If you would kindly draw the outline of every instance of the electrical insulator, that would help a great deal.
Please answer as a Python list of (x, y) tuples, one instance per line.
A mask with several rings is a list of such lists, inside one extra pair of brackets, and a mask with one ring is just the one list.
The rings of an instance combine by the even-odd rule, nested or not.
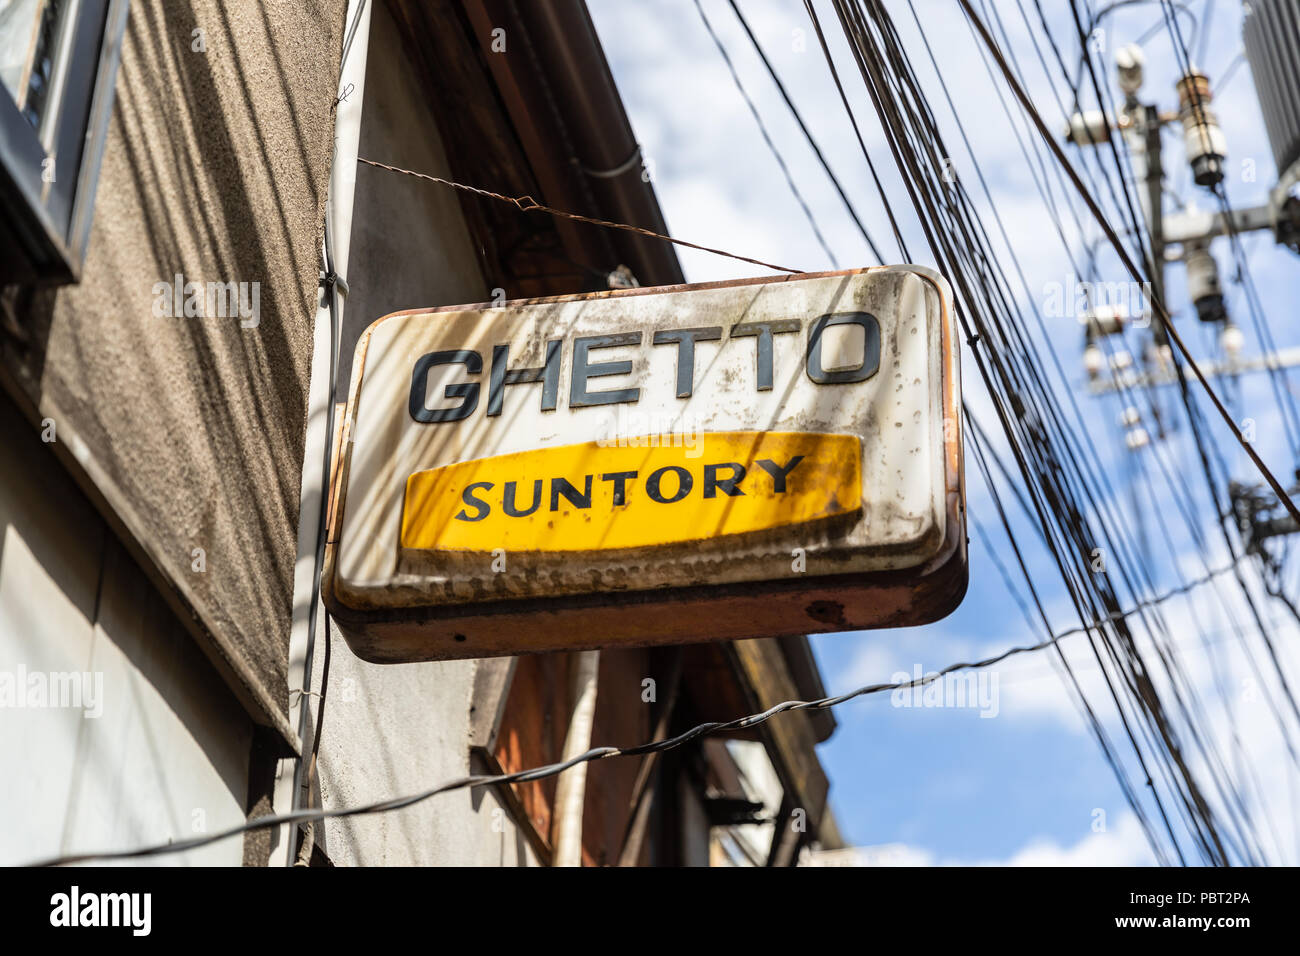
[(1293, 252), (1300, 253), (1300, 160), (1287, 174), (1287, 177), (1293, 177), (1292, 181), (1280, 181), (1270, 196), (1271, 216), (1274, 222), (1275, 235), (1279, 243), (1287, 245)]
[(1080, 321), (1085, 325), (1089, 338), (1121, 334), (1129, 316), (1127, 307), (1122, 304), (1100, 305), (1090, 308), (1080, 316)]
[(1106, 143), (1110, 138), (1110, 125), (1107, 121), (1105, 113), (1098, 109), (1075, 113), (1071, 116), (1065, 135), (1066, 142), (1080, 146), (1091, 146)]
[(1129, 406), (1123, 412), (1120, 417), (1120, 424), (1127, 427), (1135, 425), (1139, 423), (1141, 419), (1140, 411), (1135, 406)]
[(1226, 141), (1215, 115), (1210, 106), (1212, 99), (1208, 77), (1193, 69), (1176, 83), (1180, 104), (1180, 118), (1183, 124), (1185, 152), (1192, 168), (1195, 182), (1200, 186), (1212, 187), (1223, 181), (1226, 153)]
[(1134, 97), (1141, 87), (1143, 82), (1143, 73), (1145, 58), (1142, 49), (1134, 44), (1127, 44), (1116, 51), (1115, 60), (1119, 85), (1122, 91), (1129, 97)]
[(1188, 295), (1195, 305), (1199, 319), (1203, 322), (1218, 322), (1226, 320), (1227, 315), (1216, 261), (1210, 251), (1207, 243), (1187, 244), (1184, 256), (1187, 273)]
[(1221, 347), (1229, 359), (1235, 360), (1240, 354), (1244, 345), (1244, 335), (1238, 326), (1230, 322), (1225, 325), (1220, 338)]
[(1111, 356), (1111, 365), (1113, 369), (1118, 370), (1126, 369), (1132, 365), (1132, 355), (1126, 350), (1118, 350)]
[(1104, 363), (1104, 357), (1100, 348), (1094, 343), (1090, 343), (1085, 349), (1083, 355), (1083, 362), (1085, 370), (1090, 378), (1094, 379), (1099, 375)]
[(1149, 444), (1149, 436), (1145, 429), (1141, 427), (1135, 427), (1127, 431), (1126, 436), (1126, 444), (1129, 449), (1135, 451)]

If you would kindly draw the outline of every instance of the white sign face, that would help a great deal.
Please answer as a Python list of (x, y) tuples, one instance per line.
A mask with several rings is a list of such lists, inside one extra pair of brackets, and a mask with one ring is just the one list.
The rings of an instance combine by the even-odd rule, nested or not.
[[(459, 656), (606, 643), (600, 636), (545, 639), (514, 648), (446, 626), (466, 648), (412, 648), (422, 627), (432, 632), (461, 615), (479, 622), (500, 610), (510, 618), (621, 603), (642, 620), (626, 629), (605, 616), (600, 623), (645, 644), (647, 607), (689, 594), (693, 614), (708, 606), (707, 588), (745, 604), (762, 597), (764, 587), (794, 594), (802, 587), (909, 587), (925, 595), (885, 623), (902, 623), (955, 606), (965, 582), (957, 367), (947, 284), (931, 271), (912, 266), (786, 278), (651, 289), (390, 315), (371, 325), (358, 345), (341, 447), (325, 594), (345, 631), (368, 631), (367, 655), (379, 659)], [(777, 613), (781, 633), (869, 626), (871, 621), (831, 611), (799, 627)], [(923, 578), (952, 559), (962, 564), (955, 596), (924, 586)], [(668, 641), (720, 636), (703, 620), (694, 628), (675, 622)], [(403, 650), (387, 657), (381, 648), (385, 626), (402, 629)], [(752, 636), (763, 635), (764, 622), (751, 619)]]

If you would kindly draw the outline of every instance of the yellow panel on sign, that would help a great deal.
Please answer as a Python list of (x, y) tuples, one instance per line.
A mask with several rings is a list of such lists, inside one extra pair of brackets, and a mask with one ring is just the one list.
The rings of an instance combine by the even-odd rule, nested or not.
[(861, 506), (861, 447), (857, 435), (738, 431), (697, 434), (680, 446), (659, 446), (660, 436), (651, 438), (572, 444), (461, 462), (413, 474), (407, 480), (401, 531), (401, 547), (412, 550), (573, 552), (663, 546), (789, 526), (857, 512)]

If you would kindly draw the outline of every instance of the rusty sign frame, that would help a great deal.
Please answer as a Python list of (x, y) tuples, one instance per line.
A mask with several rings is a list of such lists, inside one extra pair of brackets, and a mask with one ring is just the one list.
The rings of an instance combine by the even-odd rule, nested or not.
[[(370, 326), (358, 343), (350, 396), (335, 437), (322, 588), (323, 601), (356, 655), (370, 662), (385, 663), (481, 658), (547, 651), (646, 646), (916, 625), (941, 619), (959, 605), (968, 587), (959, 354), (953, 326), (951, 291), (936, 272), (920, 266), (872, 268), (608, 291), (585, 294), (406, 310), (386, 316)], [(502, 307), (555, 304), (601, 298), (619, 298), (859, 275), (899, 267), (918, 276), (935, 289), (940, 309), (945, 528), (943, 542), (927, 562), (909, 569), (802, 576), (784, 580), (712, 584), (518, 598), (418, 607), (355, 608), (341, 600), (335, 581), (345, 489), (351, 461), (347, 433), (359, 393), (370, 332), (384, 319)]]

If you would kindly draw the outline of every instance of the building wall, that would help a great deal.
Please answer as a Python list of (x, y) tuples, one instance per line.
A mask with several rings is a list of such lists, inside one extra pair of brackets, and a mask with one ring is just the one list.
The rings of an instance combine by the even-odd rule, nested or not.
[[(306, 405), (345, 0), (133, 0), (81, 283), (20, 293), (14, 301), (20, 334), (0, 333), (0, 672), (82, 671), (102, 674), (104, 711), (96, 720), (68, 708), (0, 710), (0, 813), (21, 825), (0, 828), (0, 862), (175, 839), (243, 821), (249, 805), (250, 754), (259, 724), (272, 728), (272, 753), (293, 747), (286, 676)], [(177, 281), (257, 284), (256, 316), (161, 316), (158, 284)], [(240, 863), (244, 848), (236, 838), (167, 862)], [(41, 443), (41, 421), (52, 422), (58, 440)]]
[[(336, 634), (319, 763), (320, 789), (325, 807), (347, 806), (418, 791), (470, 772), (469, 725), (476, 661), (391, 665), (370, 665), (354, 656)], [(356, 341), (366, 325), (390, 312), (416, 307), (479, 301), (488, 297), (455, 193), (431, 184), (361, 164), (357, 175), (341, 359), (340, 393), (344, 393)], [(331, 860), (340, 865), (512, 865), (536, 863), (533, 851), (493, 792), (462, 790), (395, 812), (326, 822), (322, 845)], [(359, 156), (438, 175), (448, 175), (445, 149), (386, 3), (373, 6)]]
[[(260, 720), (287, 728), (286, 666), (308, 378), (317, 291), (323, 204), (332, 148), (332, 113), (342, 40), (344, 0), (276, 0), (236, 4), (202, 0), (139, 0), (131, 5), (83, 278), (78, 284), (39, 293), (21, 310), (28, 343), (5, 343), (3, 362), (25, 400), (56, 421), (79, 469), (156, 582), (172, 593), (199, 640)], [(258, 283), (257, 325), (243, 328), (239, 317), (159, 317), (157, 283), (173, 283), (189, 281)], [(203, 571), (195, 571), (195, 548), (203, 551)]]
[[(5, 448), (6, 466), (0, 470), (0, 678), (23, 696), (16, 699), (0, 687), (0, 817), (11, 823), (0, 828), (0, 865), (25, 863), (64, 853), (161, 843), (239, 824), (245, 816), (252, 723), (175, 616), (50, 451), (8, 400), (0, 395), (0, 447)], [(163, 863), (239, 864), (241, 841), (231, 840), (187, 854), (159, 858)], [(75, 674), (80, 678), (75, 697), (33, 693), (32, 676), (45, 687), (51, 675)]]

